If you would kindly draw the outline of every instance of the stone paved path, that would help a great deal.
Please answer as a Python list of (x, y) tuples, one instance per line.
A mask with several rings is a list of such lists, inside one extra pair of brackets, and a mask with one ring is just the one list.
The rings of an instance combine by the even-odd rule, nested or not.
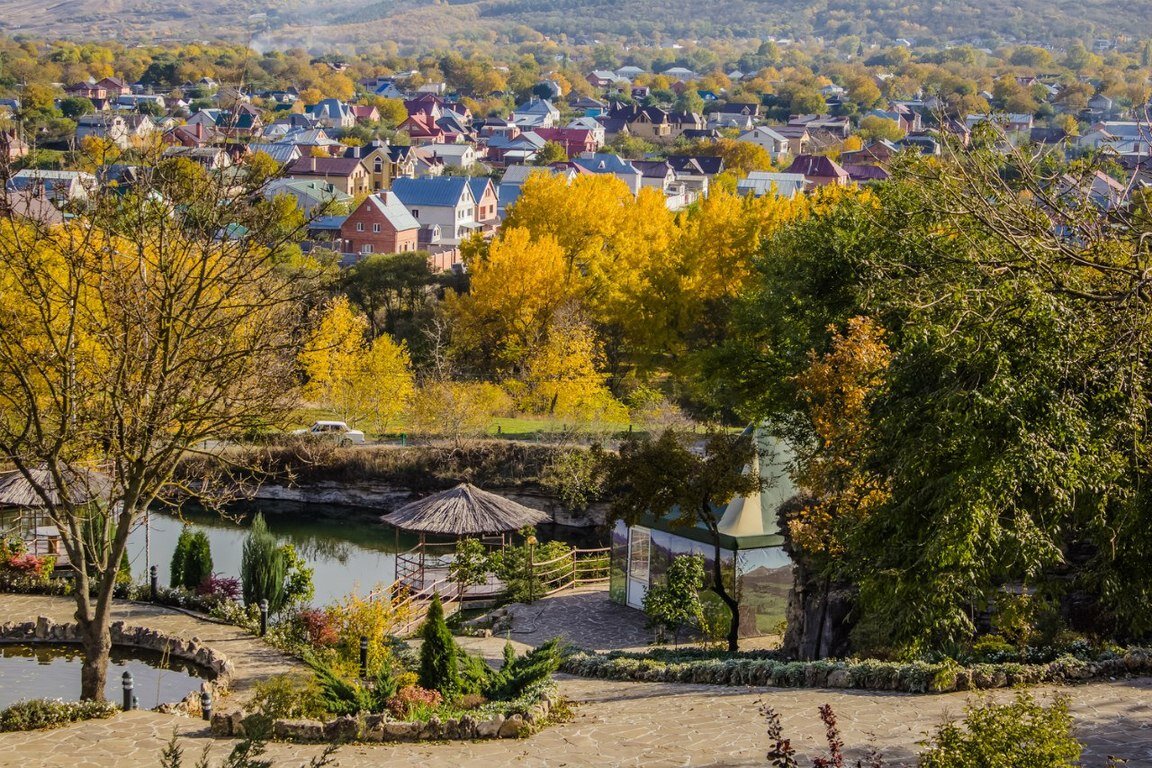
[[(911, 764), (917, 743), (947, 715), (960, 713), (967, 698), (965, 694), (925, 696), (844, 691), (759, 689), (615, 682), (561, 678), (561, 688), (577, 705), (574, 720), (520, 741), (342, 747), (336, 758), (340, 768), (368, 768), (372, 766), (471, 768), (570, 766), (669, 768), (674, 766), (731, 768), (765, 765), (766, 739), (758, 705), (768, 702), (782, 714), (785, 728), (802, 754), (814, 755), (822, 729), (815, 710), (824, 702), (834, 705), (848, 745), (861, 745), (871, 738), (887, 752), (890, 765)], [(54, 766), (73, 768), (151, 768), (175, 727), (182, 734), (189, 766), (207, 743), (219, 760), (231, 746), (226, 742), (209, 742), (202, 722), (183, 717), (138, 712), (49, 732), (0, 734), (0, 768), (34, 768)], [(1072, 696), (1078, 734), (1088, 745), (1084, 766), (1102, 767), (1109, 753), (1127, 757), (1129, 766), (1152, 766), (1152, 679), (1103, 683), (1063, 689)], [(149, 608), (136, 614), (197, 635), (232, 643), (233, 654), (249, 653), (254, 672), (239, 671), (247, 680), (282, 669), (289, 661), (247, 647), (255, 640), (236, 637), (237, 631)], [(276, 744), (269, 748), (278, 768), (297, 768), (320, 751), (317, 747)], [(0, 621), (21, 613), (22, 620), (44, 612), (42, 598), (17, 605), (12, 597), (0, 597)], [(475, 646), (487, 652), (495, 648), (494, 639)], [(1041, 688), (1036, 691), (1042, 698), (1057, 689)]]
[(535, 647), (555, 637), (561, 637), (571, 644), (587, 650), (610, 650), (643, 647), (651, 642), (654, 633), (645, 627), (645, 614), (607, 600), (606, 590), (558, 594), (531, 604), (513, 604), (506, 607), (513, 621), (509, 638)]

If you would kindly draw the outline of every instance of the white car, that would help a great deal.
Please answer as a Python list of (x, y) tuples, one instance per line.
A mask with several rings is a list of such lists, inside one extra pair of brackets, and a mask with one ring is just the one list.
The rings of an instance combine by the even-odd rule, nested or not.
[(292, 434), (329, 439), (343, 446), (365, 443), (365, 435), (362, 431), (351, 429), (346, 423), (337, 421), (317, 421), (309, 429), (297, 430)]

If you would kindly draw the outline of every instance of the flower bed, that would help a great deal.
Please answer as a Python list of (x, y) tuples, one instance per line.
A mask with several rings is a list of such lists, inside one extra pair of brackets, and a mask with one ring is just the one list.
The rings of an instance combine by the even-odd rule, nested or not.
[(492, 702), (475, 710), (448, 717), (433, 714), (425, 719), (407, 720), (395, 717), (392, 713), (345, 715), (329, 719), (285, 718), (268, 719), (257, 712), (238, 710), (213, 714), (211, 724), (212, 734), (223, 737), (270, 736), (282, 741), (342, 743), (353, 742), (397, 742), (521, 738), (536, 731), (554, 717), (560, 700), (554, 684), (548, 683), (511, 702)]
[(802, 687), (901, 691), (913, 693), (943, 692), (999, 688), (1027, 684), (1080, 682), (1132, 675), (1152, 675), (1152, 651), (1139, 647), (1120, 652), (1106, 652), (1091, 661), (1065, 654), (1048, 663), (985, 663), (963, 666), (952, 660), (937, 662), (889, 662), (874, 660), (848, 660), (788, 661), (770, 653), (752, 654), (728, 657), (717, 654), (646, 654), (577, 652), (565, 658), (560, 670), (580, 677), (633, 681), (741, 686)]

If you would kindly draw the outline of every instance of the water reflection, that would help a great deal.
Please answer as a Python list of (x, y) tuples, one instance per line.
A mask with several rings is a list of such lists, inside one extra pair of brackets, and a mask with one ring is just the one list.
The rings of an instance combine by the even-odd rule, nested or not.
[[(56, 645), (14, 645), (0, 644), (0, 709), (18, 701), (34, 698), (78, 699), (80, 691), (80, 666), (83, 656), (78, 646)], [(175, 702), (199, 689), (202, 672), (195, 666), (179, 660), (169, 659), (141, 650), (113, 647), (105, 692), (110, 701), (119, 702), (122, 698), (122, 676), (124, 671), (131, 671), (134, 683), (134, 692), (142, 708), (151, 709), (161, 703)]]

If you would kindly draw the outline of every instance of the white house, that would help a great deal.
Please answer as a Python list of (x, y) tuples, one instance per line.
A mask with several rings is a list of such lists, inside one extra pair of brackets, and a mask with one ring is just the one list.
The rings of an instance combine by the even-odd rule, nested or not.
[(775, 162), (781, 155), (789, 154), (789, 139), (771, 128), (766, 126), (758, 126), (740, 135), (737, 140), (760, 146), (766, 150)]
[(441, 247), (454, 248), (475, 231), (483, 228), (475, 219), (475, 201), (467, 177), (448, 176), (442, 177), (411, 179), (400, 178), (393, 181), (392, 191), (410, 213), (420, 224), (422, 229), (439, 228)]

